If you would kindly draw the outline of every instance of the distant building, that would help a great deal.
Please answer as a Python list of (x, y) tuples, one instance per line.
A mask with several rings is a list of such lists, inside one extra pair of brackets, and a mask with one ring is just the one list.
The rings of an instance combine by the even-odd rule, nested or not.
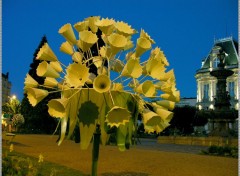
[(214, 41), (214, 44), (212, 48), (206, 58), (202, 61), (202, 65), (200, 69), (198, 70), (197, 71), (195, 76), (197, 84), (197, 101), (196, 105), (198, 109), (214, 109), (214, 98), (216, 95), (216, 87), (217, 79), (214, 77), (210, 75), (210, 70), (211, 71), (218, 66), (219, 60), (216, 55), (212, 54), (212, 50), (215, 46), (219, 46), (227, 53), (225, 57), (225, 68), (231, 70), (235, 73), (233, 75), (227, 78), (227, 90), (231, 98), (230, 102), (231, 104), (231, 108), (238, 110), (239, 106), (238, 101), (239, 97), (238, 78), (238, 62), (239, 58), (238, 53), (238, 43), (231, 37), (227, 37), (229, 38), (225, 38)]
[(183, 97), (185, 98), (181, 98), (180, 101), (181, 102), (176, 103), (176, 106), (180, 107), (187, 106), (194, 106), (195, 108), (196, 104), (196, 100), (198, 100), (194, 97), (188, 98)]
[(9, 74), (8, 72), (5, 74), (2, 73), (2, 104), (7, 103), (9, 100), (10, 95), (11, 91), (11, 86), (12, 86), (10, 81), (9, 80)]

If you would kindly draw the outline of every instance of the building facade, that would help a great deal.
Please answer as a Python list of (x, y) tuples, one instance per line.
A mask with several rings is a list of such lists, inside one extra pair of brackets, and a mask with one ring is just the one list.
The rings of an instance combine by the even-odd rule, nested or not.
[(229, 94), (231, 99), (230, 98), (231, 108), (238, 110), (239, 108), (238, 99), (239, 99), (238, 76), (238, 63), (239, 59), (238, 52), (238, 43), (231, 37), (227, 37), (229, 38), (225, 38), (214, 41), (214, 44), (207, 57), (202, 61), (202, 65), (200, 69), (198, 70), (197, 71), (195, 76), (197, 84), (197, 100), (196, 105), (198, 109), (214, 109), (214, 98), (216, 95), (216, 87), (217, 79), (214, 77), (210, 75), (210, 73), (213, 69), (217, 67), (218, 63), (220, 62), (216, 55), (212, 51), (215, 46), (220, 46), (223, 50), (226, 53), (224, 63), (225, 61), (225, 68), (231, 70), (235, 73), (233, 75), (227, 78), (227, 83), (226, 88)]
[(9, 80), (9, 74), (8, 72), (5, 74), (2, 73), (2, 105), (8, 102), (9, 100), (10, 95), (11, 91), (11, 86), (12, 86), (10, 81)]
[(195, 108), (196, 104), (196, 98), (195, 97), (185, 98), (186, 97), (182, 98), (181, 97), (180, 102), (176, 103), (176, 106), (180, 107), (189, 106), (194, 106)]

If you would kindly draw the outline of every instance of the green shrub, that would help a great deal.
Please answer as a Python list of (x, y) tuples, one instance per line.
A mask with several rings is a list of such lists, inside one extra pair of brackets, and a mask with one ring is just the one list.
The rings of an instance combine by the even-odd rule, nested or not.
[(214, 146), (210, 146), (207, 151), (203, 151), (200, 153), (210, 155), (223, 156), (227, 156), (231, 157), (238, 158), (238, 149), (237, 147), (223, 146), (218, 146), (212, 145)]
[(7, 176), (43, 176), (43, 174), (41, 174), (43, 161), (43, 157), (41, 153), (39, 156), (39, 159), (37, 160), (33, 160), (28, 157), (24, 157), (14, 152), (14, 145), (10, 143), (9, 150), (6, 150), (4, 147), (2, 154), (2, 175)]
[(5, 153), (3, 153), (2, 160), (2, 174), (6, 176), (10, 176), (14, 175), (21, 176), (42, 176), (41, 172), (41, 168), (42, 164), (41, 162), (32, 161), (29, 157), (25, 158), (14, 154), (14, 152), (11, 152), (5, 151)]
[(208, 149), (208, 153), (215, 154), (213, 153), (218, 153), (218, 146), (212, 145), (214, 146), (210, 146)]
[(44, 159), (43, 155), (40, 154), (38, 158), (33, 157), (25, 155), (24, 154), (15, 152), (13, 148), (15, 146), (11, 145), (10, 145), (8, 150), (5, 146), (2, 149), (2, 175), (7, 176), (70, 176), (89, 176), (85, 174), (84, 174), (80, 171), (73, 169), (60, 165), (46, 161)]

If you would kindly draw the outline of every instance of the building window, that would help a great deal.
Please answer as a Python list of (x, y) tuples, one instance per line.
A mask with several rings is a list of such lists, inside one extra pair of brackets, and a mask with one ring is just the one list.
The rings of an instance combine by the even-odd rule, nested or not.
[(213, 61), (213, 68), (217, 68), (219, 63), (220, 63), (220, 60), (217, 58), (216, 57)]
[(203, 100), (209, 100), (209, 84), (204, 84), (204, 87), (203, 92), (204, 90), (203, 95)]
[(234, 82), (229, 82), (228, 85), (228, 91), (231, 98), (234, 98), (235, 97), (234, 88)]

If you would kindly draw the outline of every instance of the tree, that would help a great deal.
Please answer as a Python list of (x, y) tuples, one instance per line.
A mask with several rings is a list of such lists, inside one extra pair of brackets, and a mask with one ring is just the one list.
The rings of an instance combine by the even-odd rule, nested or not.
[[(49, 95), (42, 101), (36, 106), (34, 108), (29, 102), (27, 96), (27, 94), (24, 94), (24, 97), (21, 104), (21, 113), (24, 117), (25, 118), (25, 122), (24, 126), (25, 132), (38, 133), (53, 133), (57, 125), (57, 120), (52, 117), (48, 114), (48, 110), (47, 103), (50, 99), (60, 97), (60, 93), (54, 93)], [(33, 56), (33, 61), (30, 65), (30, 69), (28, 73), (28, 74), (40, 84), (43, 84), (45, 78), (37, 76), (36, 70), (38, 66), (41, 61), (35, 59), (41, 47), (46, 43), (47, 43), (47, 39), (46, 36), (43, 36), (41, 41), (38, 47), (35, 51)]]
[(196, 108), (191, 106), (185, 106), (181, 107), (175, 107), (174, 111), (173, 109), (174, 115), (171, 121), (170, 120), (170, 125), (167, 129), (166, 128), (162, 134), (167, 133), (165, 134), (176, 133), (176, 131), (182, 135), (187, 135), (191, 134), (194, 130), (193, 127), (193, 123), (196, 112)]
[(8, 101), (10, 102), (5, 103), (2, 107), (2, 110), (3, 114), (10, 114), (12, 115), (20, 113), (21, 109), (21, 105), (19, 100), (16, 98), (12, 98)]
[(193, 121), (193, 125), (196, 126), (203, 126), (207, 124), (208, 123), (208, 119), (211, 118), (211, 113), (204, 113), (204, 111), (199, 110), (201, 111), (196, 111), (196, 113)]
[(47, 43), (47, 39), (46, 36), (43, 36), (41, 41), (38, 47), (35, 51), (33, 55), (34, 57), (33, 56), (33, 61), (30, 65), (30, 69), (28, 73), (31, 77), (35, 79), (39, 84), (43, 84), (44, 83), (44, 79), (46, 78), (42, 77), (39, 77), (36, 72), (36, 70), (38, 66), (41, 61), (40, 60), (36, 60), (37, 55), (41, 47), (46, 43)]

